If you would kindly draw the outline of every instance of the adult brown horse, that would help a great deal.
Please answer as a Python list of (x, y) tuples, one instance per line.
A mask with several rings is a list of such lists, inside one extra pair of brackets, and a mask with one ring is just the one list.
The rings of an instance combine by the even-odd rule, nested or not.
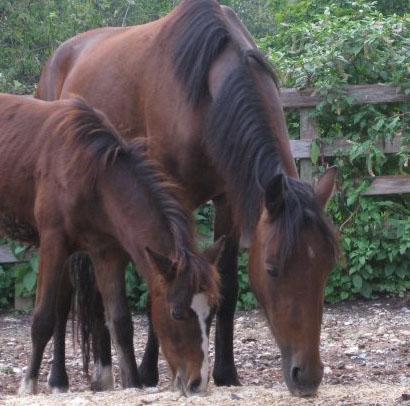
[[(319, 352), (320, 331), (325, 281), (334, 264), (337, 253), (337, 243), (334, 231), (325, 217), (323, 209), (333, 190), (336, 172), (330, 169), (318, 183), (315, 190), (298, 180), (297, 170), (292, 157), (275, 74), (257, 48), (249, 33), (232, 10), (213, 0), (183, 0), (173, 12), (157, 21), (145, 25), (125, 28), (103, 28), (80, 34), (61, 45), (44, 68), (36, 96), (48, 100), (69, 97), (72, 92), (80, 94), (90, 103), (105, 111), (126, 138), (146, 137), (150, 156), (161, 164), (183, 188), (187, 206), (190, 210), (211, 199), (216, 207), (215, 238), (223, 234), (227, 235), (226, 248), (219, 264), (222, 281), (222, 300), (217, 314), (215, 363), (213, 375), (216, 385), (239, 385), (233, 355), (233, 317), (237, 299), (237, 260), (239, 240), (251, 248), (250, 272), (253, 285), (282, 353), (284, 377), (290, 390), (297, 395), (310, 395), (316, 392), (323, 375)], [(155, 384), (157, 377), (152, 373), (156, 360), (155, 337), (151, 335), (141, 370), (145, 384)]]
[[(39, 246), (40, 263), (36, 302), (31, 333), (33, 348), (31, 362), (21, 386), (21, 393), (36, 393), (39, 370), (44, 349), (54, 330), (59, 287), (65, 263), (73, 252), (84, 251), (90, 255), (94, 267), (97, 284), (103, 300), (106, 319), (118, 353), (123, 387), (141, 386), (134, 354), (132, 324), (125, 294), (125, 266), (131, 259), (147, 281), (151, 293), (153, 324), (176, 383), (186, 393), (204, 391), (208, 382), (208, 330), (211, 314), (218, 300), (218, 275), (216, 267), (195, 251), (192, 219), (178, 201), (175, 187), (165, 182), (155, 166), (145, 158), (145, 147), (142, 142), (124, 143), (103, 114), (92, 109), (79, 99), (51, 102), (9, 95), (0, 95), (0, 234)], [(206, 254), (215, 262), (224, 243), (220, 242)], [(184, 319), (176, 321), (170, 315), (175, 312), (187, 315)]]

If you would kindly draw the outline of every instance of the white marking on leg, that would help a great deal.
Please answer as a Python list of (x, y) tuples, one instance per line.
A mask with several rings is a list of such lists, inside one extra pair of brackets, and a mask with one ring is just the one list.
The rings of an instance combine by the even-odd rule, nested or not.
[(68, 388), (66, 387), (50, 387), (51, 389), (51, 393), (54, 394), (61, 394), (66, 393), (68, 392)]
[(67, 393), (68, 391), (68, 387), (54, 387), (50, 385), (51, 371), (50, 371), (47, 376), (47, 382), (50, 389), (50, 391), (52, 394), (56, 394)]
[(20, 396), (37, 394), (38, 390), (38, 380), (36, 379), (26, 379), (24, 376), (23, 378), (20, 385), (18, 393)]
[(210, 308), (206, 294), (202, 293), (194, 294), (191, 306), (192, 310), (197, 314), (198, 319), (201, 332), (202, 342), (201, 346), (203, 354), (203, 360), (201, 368), (201, 383), (198, 389), (200, 392), (204, 392), (206, 388), (208, 383), (209, 373), (209, 367), (208, 350), (209, 342), (208, 338), (206, 325), (206, 321), (210, 314)]
[(92, 377), (92, 383), (97, 385), (98, 388), (103, 391), (108, 391), (114, 389), (114, 379), (111, 366), (102, 366), (101, 362), (97, 362), (94, 366), (94, 369)]

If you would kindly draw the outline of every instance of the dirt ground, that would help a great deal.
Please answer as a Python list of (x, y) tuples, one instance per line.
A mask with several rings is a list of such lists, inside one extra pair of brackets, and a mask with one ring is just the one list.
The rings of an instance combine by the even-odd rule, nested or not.
[[(16, 392), (30, 352), (30, 317), (11, 314), (0, 314), (0, 404), (14, 405), (53, 404), (67, 405), (152, 404), (166, 405), (170, 404), (239, 405), (259, 404), (288, 405), (310, 404), (321, 405), (410, 405), (410, 306), (402, 301), (388, 299), (380, 301), (351, 303), (326, 307), (323, 322), (321, 352), (325, 368), (325, 376), (318, 397), (311, 399), (296, 399), (289, 395), (281, 377), (279, 352), (272, 339), (269, 330), (260, 311), (238, 312), (235, 323), (235, 354), (238, 370), (243, 386), (239, 388), (216, 388), (211, 382), (207, 396), (185, 399), (176, 392), (169, 392), (169, 381), (165, 361), (160, 359), (160, 388), (119, 391), (118, 370), (115, 363), (117, 391), (95, 395), (87, 391), (88, 383), (81, 370), (81, 359), (78, 346), (73, 349), (71, 333), (67, 336), (67, 363), (71, 393), (65, 395), (41, 396), (20, 398), (13, 396)], [(136, 358), (141, 359), (146, 337), (146, 318), (137, 314), (134, 319)], [(51, 359), (51, 344), (46, 351), (42, 367), (39, 386), (41, 392), (47, 393), (46, 379)]]

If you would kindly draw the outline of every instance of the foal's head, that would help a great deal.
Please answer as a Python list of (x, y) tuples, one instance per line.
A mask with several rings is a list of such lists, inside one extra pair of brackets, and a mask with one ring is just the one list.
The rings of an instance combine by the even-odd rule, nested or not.
[(202, 255), (187, 253), (185, 260), (175, 262), (168, 258), (147, 248), (147, 254), (152, 264), (159, 271), (159, 277), (153, 281), (155, 285), (151, 288), (152, 296), (151, 310), (154, 327), (160, 342), (162, 351), (169, 365), (172, 375), (173, 385), (187, 395), (204, 392), (207, 386), (209, 378), (208, 365), (208, 340), (211, 321), (219, 300), (219, 277), (216, 267), (220, 254), (224, 246), (222, 238)]
[(276, 175), (267, 188), (265, 195), (265, 209), (258, 225), (256, 240), (251, 249), (250, 266), (250, 274), (252, 287), (267, 316), (269, 324), (281, 351), (283, 374), (289, 390), (295, 395), (306, 396), (315, 394), (323, 376), (323, 366), (320, 359), (319, 349), (325, 282), (335, 263), (338, 251), (336, 235), (331, 225), (325, 217), (323, 210), (333, 191), (336, 172), (335, 168), (331, 168), (321, 178), (314, 190), (308, 185), (282, 175)]

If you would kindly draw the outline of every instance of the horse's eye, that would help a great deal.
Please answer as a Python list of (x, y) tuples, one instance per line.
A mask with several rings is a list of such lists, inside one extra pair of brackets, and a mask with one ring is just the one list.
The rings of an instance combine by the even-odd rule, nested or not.
[(267, 270), (268, 274), (272, 277), (276, 277), (275, 278), (279, 276), (279, 272), (278, 267), (274, 266), (270, 266), (272, 267), (268, 267)]

